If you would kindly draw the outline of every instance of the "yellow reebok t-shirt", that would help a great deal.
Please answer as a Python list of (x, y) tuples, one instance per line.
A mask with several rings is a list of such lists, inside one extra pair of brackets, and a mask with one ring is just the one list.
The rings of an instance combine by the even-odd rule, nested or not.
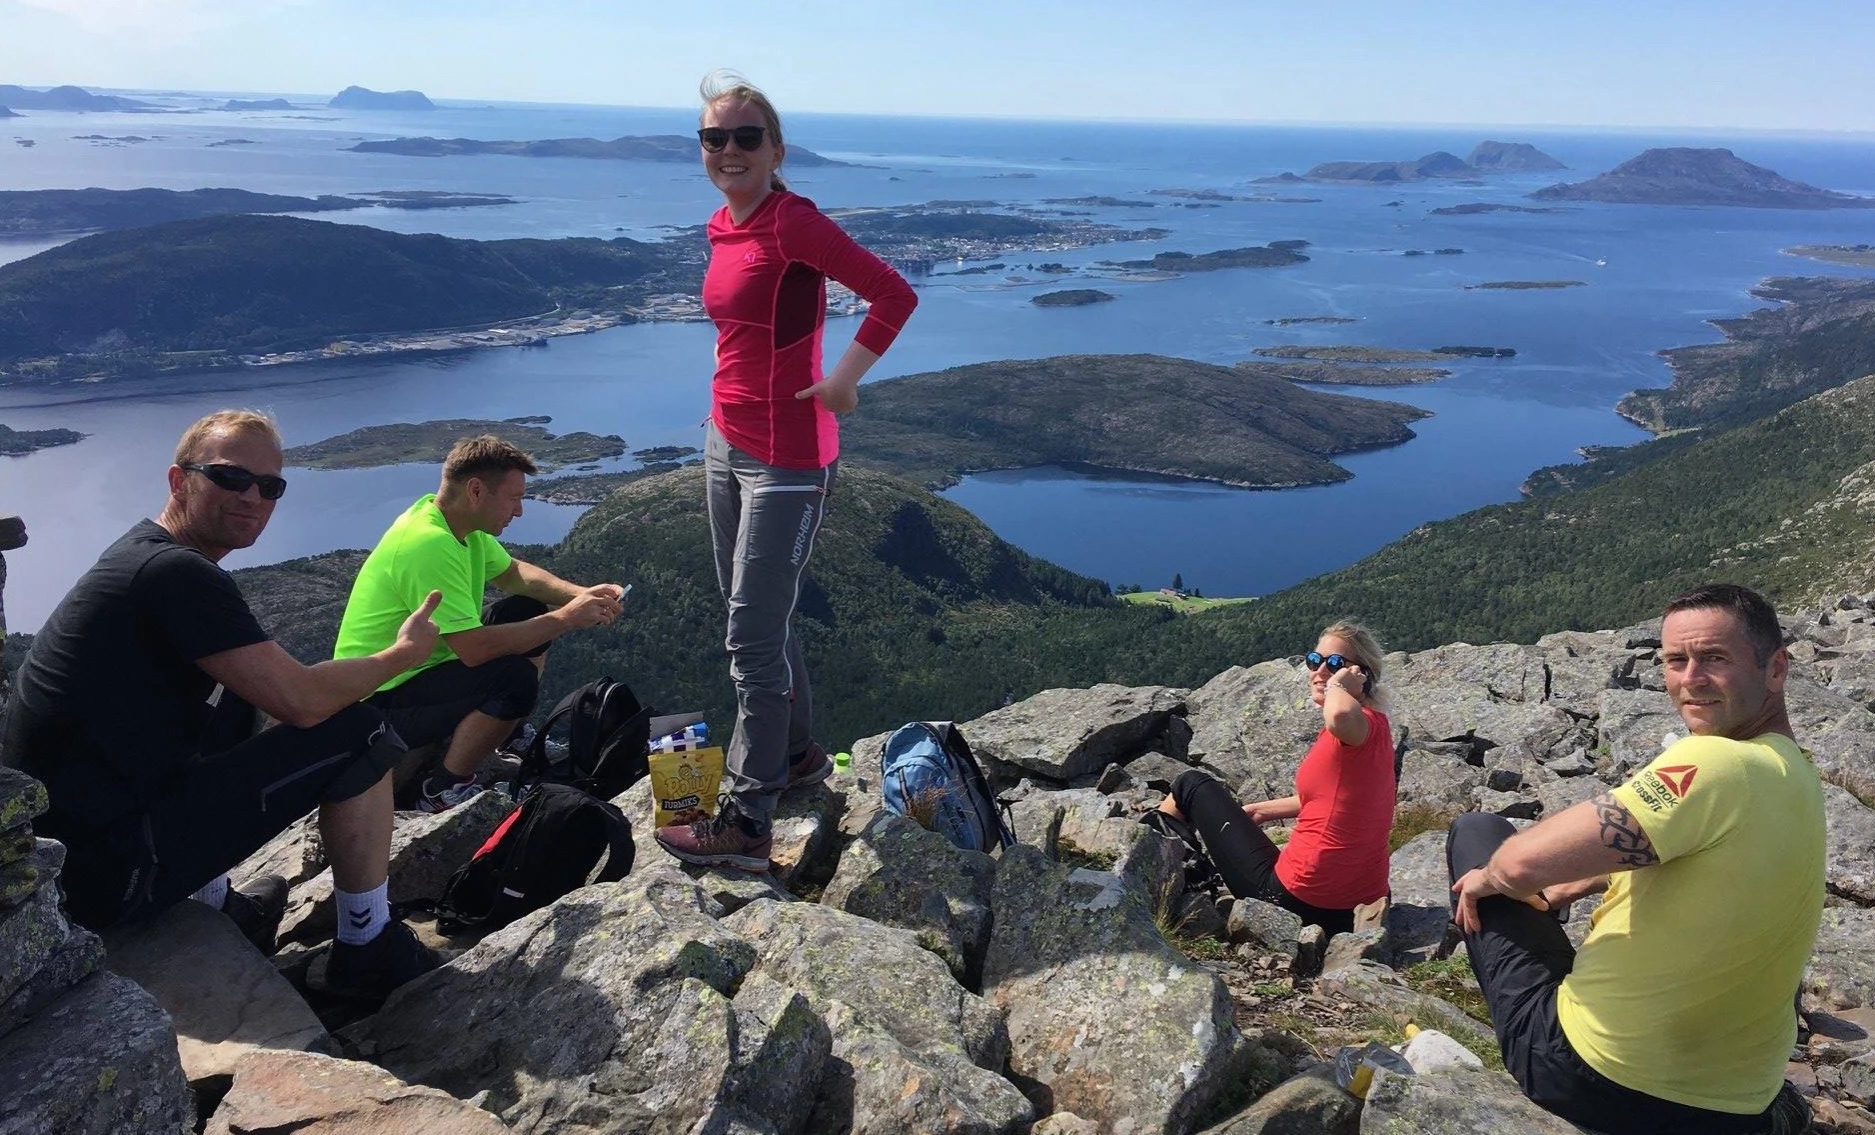
[(1587, 1064), (1614, 1082), (1658, 1098), (1716, 1111), (1753, 1115), (1768, 1107), (1783, 1082), (1788, 1055), (1797, 1035), (1793, 998), (1814, 945), (1825, 891), (1825, 820), (1818, 771), (1794, 741), (1777, 733), (1745, 741), (1695, 736), (1676, 742), (1612, 794), (1642, 825), (1661, 863), (1639, 870), (1616, 872), (1556, 1002), (1559, 1021), (1569, 1043)]

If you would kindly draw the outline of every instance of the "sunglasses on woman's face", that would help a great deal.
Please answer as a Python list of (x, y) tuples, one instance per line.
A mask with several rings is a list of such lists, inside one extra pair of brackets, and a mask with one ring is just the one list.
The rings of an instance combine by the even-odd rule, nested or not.
[(752, 152), (761, 148), (765, 141), (766, 127), (757, 125), (730, 127), (706, 127), (698, 129), (697, 134), (702, 147), (710, 153), (721, 153), (732, 139), (738, 149), (744, 152)]
[(1325, 655), (1313, 650), (1304, 655), (1308, 670), (1312, 672), (1318, 669), (1325, 664), (1331, 675), (1351, 663), (1339, 653)]
[(288, 482), (282, 477), (269, 474), (256, 474), (245, 468), (231, 464), (212, 464), (184, 463), (180, 467), (186, 470), (200, 473), (219, 488), (235, 493), (242, 493), (252, 486), (258, 486), (261, 497), (267, 500), (277, 500), (283, 496)]

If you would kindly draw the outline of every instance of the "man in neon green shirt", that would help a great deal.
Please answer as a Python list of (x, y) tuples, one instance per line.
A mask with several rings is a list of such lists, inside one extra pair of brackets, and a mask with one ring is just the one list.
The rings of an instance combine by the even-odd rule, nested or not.
[[(1667, 606), (1660, 651), (1667, 691), (1689, 732), (1622, 785), (1514, 835), (1503, 818), (1475, 813), (1458, 817), (1447, 840), (1457, 922), (1465, 933), (1469, 960), (1489, 1003), (1505, 1064), (1532, 1100), (1566, 1119), (1609, 1135), (1715, 1135), (1806, 1130), (1808, 1109), (1782, 1078), (1798, 1030), (1793, 1001), (1812, 950), (1824, 900), (1825, 828), (1819, 773), (1794, 740), (1783, 694), (1789, 662), (1775, 612), (1760, 595), (1735, 585), (1708, 585), (1676, 598)], [(1607, 895), (1580, 950), (1573, 950), (1552, 911), (1603, 889)]]
[[(534, 709), (545, 647), (566, 631), (610, 623), (618, 616), (624, 591), (614, 583), (578, 587), (544, 569), (512, 557), (496, 538), (521, 513), (526, 476), (538, 470), (527, 454), (495, 436), (487, 435), (458, 441), (445, 460), (439, 492), (422, 497), (394, 521), (359, 570), (344, 613), (334, 653), (340, 659), (382, 651), (408, 616), (432, 590), (443, 594), (433, 617), (441, 636), (429, 659), (385, 682), (369, 699), (412, 749), (449, 738), (442, 764), (421, 783), (417, 804), (424, 811), (444, 811), (478, 791), (474, 776), (483, 763)], [(490, 585), (509, 595), (484, 616), (481, 597)]]

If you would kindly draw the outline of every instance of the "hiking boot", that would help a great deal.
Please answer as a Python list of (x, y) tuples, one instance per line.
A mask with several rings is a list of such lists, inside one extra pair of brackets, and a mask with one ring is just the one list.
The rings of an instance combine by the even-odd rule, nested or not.
[(834, 772), (833, 762), (818, 743), (810, 743), (809, 747), (789, 760), (787, 785), (788, 789), (822, 783)]
[(459, 782), (439, 784), (438, 777), (432, 776), (423, 781), (415, 804), (416, 810), (426, 813), (435, 814), (447, 811), (482, 792), (484, 787), (473, 777)]
[(411, 929), (399, 919), (392, 919), (370, 942), (362, 944), (333, 943), (327, 957), (322, 991), (340, 997), (377, 1001), (387, 998), (396, 988), (444, 964), (444, 956), (421, 943)]
[(684, 862), (707, 866), (729, 867), (750, 872), (768, 871), (772, 844), (771, 824), (745, 815), (732, 796), (722, 795), (716, 815), (694, 823), (674, 825), (657, 829), (653, 837), (667, 852)]
[(220, 909), (261, 953), (270, 955), (275, 951), (277, 934), (288, 901), (288, 884), (282, 876), (266, 875), (252, 881), (240, 889), (230, 889)]

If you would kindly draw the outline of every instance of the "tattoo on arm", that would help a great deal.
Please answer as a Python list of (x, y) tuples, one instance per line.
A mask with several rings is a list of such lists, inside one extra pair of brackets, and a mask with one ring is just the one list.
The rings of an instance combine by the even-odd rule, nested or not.
[(1627, 867), (1637, 868), (1655, 865), (1660, 861), (1645, 831), (1630, 812), (1609, 793), (1604, 793), (1594, 798), (1593, 802), (1600, 822), (1600, 841), (1605, 847), (1620, 853), (1618, 862)]

